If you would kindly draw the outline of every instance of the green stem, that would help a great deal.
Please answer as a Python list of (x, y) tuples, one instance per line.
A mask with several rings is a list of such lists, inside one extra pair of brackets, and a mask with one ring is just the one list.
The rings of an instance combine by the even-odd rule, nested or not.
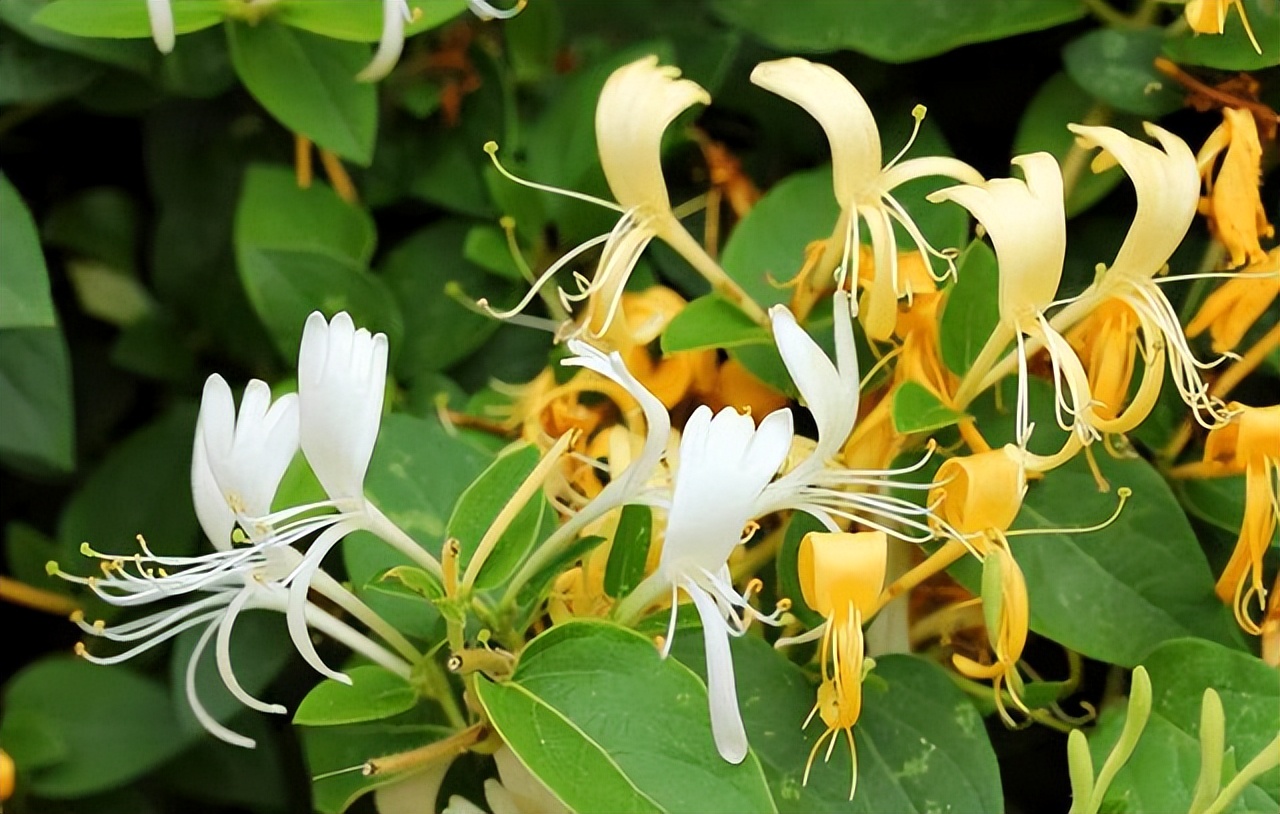
[(660, 237), (687, 261), (711, 284), (713, 291), (729, 300), (754, 321), (763, 326), (770, 324), (767, 314), (741, 286), (727, 274), (694, 237), (673, 216), (659, 231)]
[(626, 597), (615, 607), (611, 616), (613, 620), (624, 626), (631, 626), (642, 616), (645, 609), (670, 590), (671, 584), (667, 579), (659, 577), (656, 572), (647, 577)]
[(419, 662), (418, 668), (421, 679), (428, 696), (439, 703), (444, 714), (450, 725), (458, 730), (467, 727), (467, 717), (458, 703), (447, 674), (432, 657)]

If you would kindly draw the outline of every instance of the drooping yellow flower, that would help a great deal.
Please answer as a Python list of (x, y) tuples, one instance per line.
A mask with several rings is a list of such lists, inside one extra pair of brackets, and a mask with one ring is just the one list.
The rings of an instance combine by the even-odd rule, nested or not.
[[(1225, 412), (1220, 401), (1212, 396), (1199, 371), (1217, 364), (1200, 362), (1190, 349), (1177, 312), (1153, 278), (1164, 268), (1194, 219), (1198, 182), (1194, 157), (1183, 139), (1147, 122), (1145, 131), (1159, 142), (1159, 148), (1110, 127), (1069, 125), (1082, 146), (1102, 148), (1093, 163), (1097, 172), (1118, 162), (1133, 183), (1138, 203), (1133, 222), (1112, 264), (1101, 267), (1096, 281), (1054, 319), (1079, 326), (1083, 319), (1114, 300), (1122, 300), (1136, 318), (1136, 323), (1117, 310), (1101, 314), (1092, 324), (1112, 330), (1108, 349), (1096, 346), (1097, 353), (1126, 354), (1124, 358), (1102, 356), (1090, 382), (1099, 380), (1109, 397), (1104, 409), (1090, 409), (1085, 418), (1098, 432), (1125, 432), (1139, 425), (1154, 405), (1164, 378), (1161, 361), (1166, 356), (1171, 379), (1198, 422), (1211, 429), (1223, 420)], [(1128, 407), (1113, 418), (1106, 417), (1118, 409), (1120, 389), (1128, 390), (1128, 346), (1123, 344), (1122, 328), (1129, 330), (1129, 344), (1139, 341), (1134, 326), (1141, 330), (1146, 369), (1139, 393)]]
[(857, 756), (852, 730), (861, 713), (865, 657), (863, 625), (875, 611), (885, 582), (887, 563), (887, 535), (879, 531), (851, 533), (809, 533), (800, 544), (797, 566), (803, 595), (808, 606), (827, 620), (800, 640), (821, 637), (819, 656), (821, 680), (816, 703), (805, 722), (806, 727), (816, 714), (822, 719), (827, 728), (814, 744), (807, 761), (803, 781), (807, 783), (812, 764), (824, 742), (828, 744), (826, 755), (828, 761), (842, 729), (847, 737), (852, 763), (851, 800), (857, 785)]
[[(1084, 444), (1090, 443), (1099, 435), (1087, 418), (1092, 397), (1086, 372), (1065, 338), (1054, 329), (1045, 315), (1056, 294), (1065, 260), (1066, 232), (1062, 174), (1056, 161), (1049, 153), (1039, 152), (1015, 157), (1011, 163), (1021, 168), (1026, 179), (998, 178), (980, 184), (951, 187), (930, 194), (929, 201), (951, 200), (966, 208), (985, 228), (995, 249), (999, 270), (998, 306), (1001, 321), (974, 363), (974, 369), (983, 369), (1000, 356), (1011, 341), (1016, 342), (1018, 369), (1018, 392), (1015, 413), (1017, 441), (1024, 450), (1032, 429), (1029, 406), (1027, 337), (1041, 342), (1047, 351), (1053, 366), (1055, 385), (1055, 414), (1061, 429), (1072, 433), (1062, 451), (1035, 464), (1038, 469), (1049, 469), (1068, 459)], [(967, 404), (977, 391), (956, 393), (962, 404)]]
[(713, 288), (763, 324), (766, 315), (688, 233), (672, 210), (661, 165), (661, 142), (666, 129), (679, 115), (696, 104), (710, 104), (710, 95), (697, 83), (680, 77), (679, 68), (659, 65), (657, 56), (647, 56), (615, 70), (605, 83), (597, 104), (595, 122), (597, 146), (604, 175), (617, 203), (520, 179), (509, 173), (496, 159), (497, 145), (493, 141), (485, 145), (498, 170), (511, 180), (537, 189), (563, 194), (619, 212), (622, 216), (612, 230), (571, 250), (546, 270), (517, 305), (506, 312), (491, 312), (502, 318), (514, 317), (530, 303), (542, 286), (585, 251), (603, 245), (595, 273), (590, 279), (577, 274), (575, 291), (558, 290), (565, 309), (585, 300), (586, 306), (576, 325), (566, 326), (568, 334), (602, 338), (619, 311), (623, 290), (643, 251), (655, 237), (667, 243), (711, 283)]
[(1150, 412), (1159, 394), (1163, 379), (1164, 347), (1157, 332), (1144, 333), (1143, 357), (1146, 368), (1153, 371), (1142, 379), (1140, 392), (1130, 401), (1129, 396), (1130, 385), (1137, 368), (1139, 346), (1136, 339), (1143, 322), (1130, 304), (1120, 297), (1105, 301), (1068, 334), (1068, 340), (1076, 350), (1086, 367), (1093, 401), (1091, 411), (1094, 426), (1105, 432), (1126, 432), (1139, 424)]
[(1280, 293), (1280, 248), (1270, 250), (1263, 262), (1250, 266), (1224, 283), (1208, 296), (1186, 328), (1188, 338), (1195, 338), (1208, 329), (1211, 338), (1213, 350), (1219, 354), (1234, 350), (1240, 343), (1246, 333), (1263, 314)]
[(1234, 415), (1227, 424), (1210, 432), (1205, 445), (1204, 462), (1221, 474), (1244, 472), (1246, 481), (1244, 518), (1235, 548), (1216, 585), (1216, 592), (1223, 601), (1232, 603), (1237, 621), (1244, 630), (1254, 635), (1260, 635), (1263, 627), (1250, 616), (1249, 603), (1256, 596), (1259, 609), (1265, 611), (1267, 591), (1263, 582), (1263, 560), (1280, 521), (1280, 405), (1259, 408), (1233, 403), (1230, 407)]
[(1023, 573), (1011, 553), (1005, 533), (1016, 518), (1026, 490), (1026, 480), (1019, 450), (1008, 447), (947, 460), (939, 469), (929, 499), (940, 519), (984, 560), (981, 597), (988, 640), (995, 657), (991, 664), (984, 664), (959, 654), (953, 654), (952, 661), (958, 672), (967, 677), (992, 681), (995, 704), (1006, 725), (1016, 725), (1003, 703), (1002, 687), (1007, 686), (1009, 695), (1020, 710), (1029, 712), (1022, 699), (1022, 682), (1017, 666), (1027, 639), (1029, 623), (1029, 605)]
[(1220, 35), (1225, 31), (1226, 18), (1230, 8), (1235, 7), (1240, 16), (1243, 25), (1253, 47), (1260, 55), (1263, 51), (1255, 36), (1246, 14), (1242, 0), (1189, 0), (1184, 9), (1185, 17), (1193, 30), (1200, 34), (1211, 34)]
[[(878, 341), (888, 340), (894, 328), (897, 299), (907, 293), (901, 284), (894, 224), (901, 226), (910, 236), (919, 254), (952, 260), (953, 253), (933, 248), (892, 192), (907, 181), (928, 176), (943, 176), (974, 185), (982, 182), (982, 175), (968, 165), (952, 157), (930, 156), (901, 161), (911, 141), (893, 158), (884, 164), (879, 131), (869, 106), (851, 83), (831, 67), (795, 57), (760, 63), (752, 72), (750, 81), (798, 104), (821, 124), (830, 143), (835, 197), (842, 211), (819, 263), (821, 273), (835, 272), (838, 288), (850, 274), (855, 282), (860, 279), (859, 223), (864, 222), (869, 229), (877, 273), (870, 286), (865, 287), (859, 303), (859, 314), (868, 338)], [(916, 133), (925, 111), (922, 106), (915, 111)]]
[[(1259, 243), (1260, 237), (1274, 236), (1274, 228), (1268, 221), (1260, 196), (1262, 150), (1256, 123), (1251, 112), (1241, 109), (1223, 108), (1224, 121), (1206, 140), (1196, 157), (1197, 168), (1203, 182), (1204, 193), (1198, 210), (1206, 216), (1212, 233), (1229, 251), (1232, 266), (1264, 262), (1265, 252)], [(1218, 158), (1223, 157), (1219, 169)]]

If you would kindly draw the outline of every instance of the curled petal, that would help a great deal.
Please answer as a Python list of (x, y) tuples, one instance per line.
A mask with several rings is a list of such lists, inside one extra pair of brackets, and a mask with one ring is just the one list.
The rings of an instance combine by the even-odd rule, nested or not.
[(372, 61), (355, 77), (362, 82), (376, 82), (389, 74), (398, 61), (403, 49), (405, 23), (413, 17), (406, 0), (383, 0), (383, 26), (378, 48)]
[(737, 701), (735, 676), (729, 642), (729, 628), (722, 612), (712, 597), (696, 584), (687, 580), (681, 585), (693, 600), (702, 622), (706, 655), (708, 694), (712, 732), (718, 751), (723, 759), (734, 764), (740, 763), (745, 759), (748, 749), (748, 742)]
[(158, 50), (166, 55), (173, 50), (175, 43), (175, 26), (172, 8), (170, 4), (171, 0), (147, 0), (147, 10), (152, 36)]

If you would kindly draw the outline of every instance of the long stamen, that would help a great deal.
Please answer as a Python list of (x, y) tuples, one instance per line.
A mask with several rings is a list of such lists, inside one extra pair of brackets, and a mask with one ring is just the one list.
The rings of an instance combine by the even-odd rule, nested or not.
[(498, 171), (509, 180), (526, 187), (550, 193), (562, 195), (613, 210), (621, 213), (625, 211), (619, 204), (582, 193), (539, 183), (520, 178), (506, 169), (497, 157), (499, 146), (495, 141), (488, 141), (484, 146), (485, 151)]
[(923, 120), (927, 114), (927, 108), (922, 104), (917, 104), (912, 108), (911, 115), (913, 119), (913, 129), (911, 134), (906, 142), (900, 150), (881, 170), (882, 173), (893, 167), (908, 151), (916, 139), (921, 128)]

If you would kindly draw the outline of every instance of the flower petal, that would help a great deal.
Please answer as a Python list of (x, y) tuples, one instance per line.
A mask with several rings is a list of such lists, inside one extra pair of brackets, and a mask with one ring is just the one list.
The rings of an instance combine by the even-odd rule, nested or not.
[(707, 683), (712, 733), (719, 753), (724, 760), (736, 764), (745, 759), (749, 746), (738, 705), (734, 669), (729, 643), (729, 629), (720, 609), (711, 596), (694, 582), (686, 580), (681, 585), (693, 600), (702, 622), (707, 669)]
[(389, 74), (398, 61), (403, 49), (405, 23), (412, 15), (406, 0), (383, 0), (383, 26), (378, 47), (373, 60), (355, 78), (362, 82), (376, 82)]
[(169, 0), (147, 0), (147, 10), (152, 36), (157, 48), (161, 53), (168, 54), (173, 50), (175, 43), (175, 28), (172, 8)]

